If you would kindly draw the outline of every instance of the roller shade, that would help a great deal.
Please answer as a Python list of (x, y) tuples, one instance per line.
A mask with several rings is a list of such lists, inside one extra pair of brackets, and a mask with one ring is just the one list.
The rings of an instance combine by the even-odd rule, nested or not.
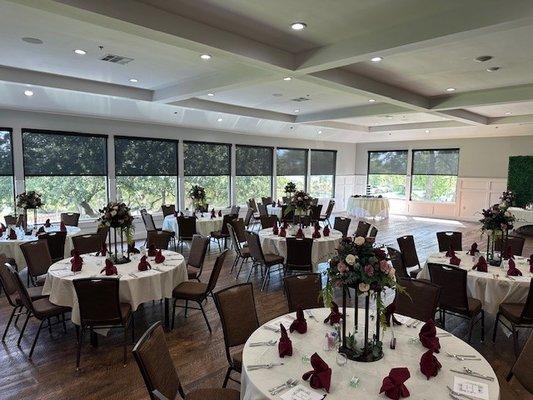
[(140, 138), (115, 137), (115, 168), (117, 176), (178, 176), (177, 157), (177, 141)]
[(335, 175), (336, 165), (336, 151), (315, 150), (311, 150), (311, 175)]
[(12, 147), (11, 135), (11, 131), (3, 129), (0, 129), (0, 176), (9, 176), (13, 175)]
[(404, 150), (398, 151), (372, 151), (368, 153), (368, 174), (398, 175), (407, 175), (407, 165), (408, 151)]
[(307, 150), (301, 149), (291, 149), (277, 148), (277, 176), (298, 176), (307, 174)]
[(231, 174), (230, 155), (230, 145), (226, 144), (194, 142), (184, 142), (184, 176), (222, 176)]
[(236, 145), (236, 176), (271, 176), (273, 169), (273, 149), (268, 147), (248, 146), (242, 146)]
[(440, 149), (438, 150), (413, 150), (413, 162), (412, 175), (458, 175), (459, 155), (459, 149)]

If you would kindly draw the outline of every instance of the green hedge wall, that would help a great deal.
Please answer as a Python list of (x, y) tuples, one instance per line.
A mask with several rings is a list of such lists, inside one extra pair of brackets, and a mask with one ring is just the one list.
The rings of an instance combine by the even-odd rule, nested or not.
[(513, 156), (509, 158), (508, 177), (507, 188), (515, 193), (516, 198), (515, 205), (519, 207), (523, 207), (528, 204), (533, 202), (533, 156)]

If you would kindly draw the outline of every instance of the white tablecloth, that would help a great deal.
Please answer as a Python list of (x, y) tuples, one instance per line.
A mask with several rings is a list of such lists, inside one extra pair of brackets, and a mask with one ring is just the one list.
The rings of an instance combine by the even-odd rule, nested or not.
[[(342, 238), (342, 233), (339, 231), (331, 230), (329, 237), (323, 237), (323, 230), (320, 230), (322, 237), (314, 240), (312, 250), (312, 258), (313, 266), (316, 268), (318, 264), (326, 261), (336, 254), (336, 250)], [(259, 231), (259, 235), (262, 248), (264, 253), (271, 253), (283, 256), (285, 259), (287, 254), (286, 242), (286, 238), (271, 234), (273, 229), (270, 228)], [(304, 231), (305, 237), (311, 238), (315, 228), (305, 228)]]
[(389, 202), (387, 198), (376, 198), (354, 197), (350, 197), (347, 202), (347, 214), (360, 218), (388, 218), (389, 214)]
[[(0, 253), (4, 253), (6, 257), (15, 259), (19, 271), (26, 267), (26, 263), (24, 257), (20, 248), (20, 244), (37, 240), (37, 237), (29, 235), (21, 236), (16, 240), (10, 240), (6, 238), (6, 233), (0, 238)], [(73, 248), (72, 237), (78, 235), (80, 232), (80, 228), (72, 226), (67, 226), (67, 237), (65, 243), (64, 256), (65, 258), (70, 257)], [(59, 231), (59, 226), (53, 225), (49, 228), (45, 228), (45, 232), (55, 232)]]
[[(500, 397), (498, 380), (491, 366), (476, 350), (460, 339), (453, 336), (440, 338), (441, 352), (435, 355), (442, 366), (437, 376), (428, 380), (420, 371), (419, 363), (421, 355), (428, 350), (417, 340), (421, 324), (415, 329), (404, 326), (393, 327), (397, 341), (395, 350), (388, 349), (391, 336), (389, 328), (384, 335), (384, 357), (376, 362), (364, 363), (348, 360), (344, 367), (336, 364), (337, 351), (324, 351), (325, 333), (334, 331), (331, 326), (322, 322), (329, 313), (329, 309), (315, 309), (311, 311), (318, 322), (306, 316), (308, 329), (306, 334), (289, 333), (294, 353), (291, 357), (279, 358), (277, 346), (267, 347), (250, 347), (249, 343), (274, 339), (279, 339), (279, 334), (263, 328), (256, 330), (248, 340), (243, 351), (243, 367), (241, 377), (241, 399), (248, 400), (280, 399), (280, 394), (273, 396), (269, 394), (268, 390), (285, 382), (290, 378), (296, 378), (304, 387), (309, 387), (309, 383), (302, 380), (302, 374), (313, 369), (308, 361), (303, 361), (302, 356), (310, 357), (316, 351), (332, 370), (331, 387), (325, 400), (372, 399), (388, 399), (385, 395), (379, 393), (383, 378), (395, 367), (408, 367), (411, 377), (404, 383), (410, 392), (410, 399), (431, 400), (450, 399), (447, 386), (453, 387), (455, 376), (488, 384), (489, 388), (489, 399), (496, 400)], [(454, 373), (450, 369), (461, 369), (465, 366), (483, 374), (494, 376), (493, 382)], [(253, 371), (246, 371), (246, 365), (271, 363), (282, 361), (285, 365)], [(456, 354), (477, 355), (482, 361), (459, 361), (446, 355), (445, 351)], [(358, 377), (360, 381), (358, 388), (352, 388), (349, 384), (351, 377)], [(363, 326), (364, 310), (359, 310), (359, 327)], [(347, 321), (347, 327), (353, 327), (352, 312)], [(363, 336), (361, 331), (356, 337), (360, 343)], [(284, 316), (267, 323), (270, 325)], [(373, 323), (370, 334), (376, 330)], [(437, 328), (438, 333), (445, 332)], [(412, 343), (410, 338), (416, 338)]]
[[(467, 290), (468, 296), (481, 300), (484, 311), (490, 314), (496, 314), (499, 306), (502, 302), (525, 303), (528, 293), (532, 275), (529, 271), (529, 266), (526, 258), (522, 257), (515, 257), (515, 266), (521, 271), (523, 275), (510, 278), (506, 277), (507, 265), (506, 261), (502, 261), (502, 267), (488, 266), (488, 273), (480, 272), (471, 269), (477, 261), (473, 256), (467, 255), (465, 251), (455, 253), (461, 260), (459, 267), (468, 270), (467, 281)], [(431, 254), (422, 270), (417, 277), (419, 279), (430, 279), (429, 270), (427, 266), (427, 262), (442, 263), (447, 264), (449, 260), (444, 253)]]
[[(156, 264), (153, 257), (149, 257), (148, 261), (152, 267), (157, 267), (160, 271), (154, 269), (141, 272), (137, 270), (141, 255), (131, 255), (131, 263), (117, 265), (120, 282), (119, 296), (121, 302), (131, 304), (133, 312), (144, 302), (166, 298), (172, 298), (172, 290), (181, 283), (188, 280), (185, 261), (183, 255), (171, 251), (163, 250), (163, 255), (167, 258), (163, 264)], [(72, 323), (80, 324), (79, 310), (73, 280), (80, 278), (106, 276), (101, 271), (105, 265), (105, 257), (99, 257), (82, 254), (83, 262), (82, 272), (74, 274), (70, 271), (70, 259), (57, 262), (50, 267), (43, 289), (43, 294), (50, 295), (50, 301), (57, 305), (72, 307)], [(129, 275), (133, 273), (137, 276)]]
[[(208, 236), (214, 231), (220, 230), (222, 226), (223, 217), (216, 217), (211, 220), (210, 213), (206, 213), (204, 217), (198, 217), (196, 221), (196, 225), (197, 233), (203, 236)], [(177, 219), (172, 215), (167, 215), (164, 219), (162, 229), (167, 231), (178, 232)]]
[(509, 207), (508, 211), (512, 213), (516, 220), (513, 224), (515, 228), (519, 228), (526, 225), (533, 225), (533, 210), (527, 210), (522, 208), (514, 207)]
[(279, 220), (281, 220), (282, 214), (282, 208), (280, 207), (269, 205), (267, 205), (267, 211), (269, 215), (275, 215), (277, 216)]

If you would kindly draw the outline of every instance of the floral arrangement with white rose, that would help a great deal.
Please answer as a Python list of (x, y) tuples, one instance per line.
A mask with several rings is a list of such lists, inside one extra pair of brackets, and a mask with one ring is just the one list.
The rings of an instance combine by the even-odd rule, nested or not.
[(41, 199), (41, 195), (34, 191), (28, 191), (19, 194), (16, 198), (17, 202), (16, 203), (16, 207), (26, 210), (31, 209), (36, 209), (42, 207), (44, 204)]
[(296, 191), (292, 196), (288, 205), (287, 209), (289, 212), (292, 210), (296, 211), (296, 213), (301, 215), (306, 213), (311, 207), (312, 202), (312, 198), (309, 194), (304, 191)]
[(102, 214), (98, 220), (101, 226), (105, 226), (115, 228), (129, 228), (133, 227), (133, 223), (134, 219), (131, 213), (130, 209), (125, 203), (115, 202), (110, 202), (103, 208), (98, 211)]
[(483, 209), (482, 212), (483, 217), (480, 221), (482, 225), (481, 231), (490, 235), (502, 231), (506, 232), (507, 231), (513, 229), (513, 224), (515, 221), (515, 217), (507, 210), (512, 204), (514, 200), (514, 195), (510, 190), (502, 193), (500, 204), (495, 204), (491, 207), (487, 209)]
[(197, 210), (206, 206), (206, 196), (205, 189), (201, 186), (197, 185), (193, 185), (189, 191), (189, 198), (191, 198), (194, 208)]

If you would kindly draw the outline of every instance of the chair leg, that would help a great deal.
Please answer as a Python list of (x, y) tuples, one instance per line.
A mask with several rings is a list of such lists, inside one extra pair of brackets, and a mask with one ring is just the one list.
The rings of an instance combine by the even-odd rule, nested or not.
[(64, 333), (68, 332), (67, 331), (66, 327), (65, 314), (62, 314), (62, 321)]
[(494, 343), (496, 339), (497, 329), (497, 328), (499, 321), (500, 317), (500, 313), (498, 311), (494, 325), (493, 332), (492, 340), (493, 342)]
[(252, 262), (252, 264), (250, 268), (250, 269), (246, 282), (249, 282), (250, 280), (250, 279), (254, 266), (256, 266), (256, 264)]
[(125, 325), (123, 331), (124, 329), (123, 336), (124, 334), (123, 341), (123, 364), (124, 368), (126, 366), (127, 354), (127, 348), (128, 336), (127, 325)]
[(518, 358), (519, 354), (518, 341), (518, 332), (515, 327), (516, 326), (512, 323), (511, 323), (513, 339), (513, 344), (515, 356), (515, 358)]
[(240, 274), (245, 261), (245, 260), (246, 259), (242, 258), (240, 266), (235, 279), (238, 280), (238, 278)]
[(171, 330), (175, 329), (174, 328), (175, 319), (176, 305), (177, 299), (174, 299), (172, 311), (172, 317)]
[(469, 321), (469, 328), (468, 339), (467, 343), (471, 344), (472, 333), (474, 325), (474, 317), (471, 317)]
[(222, 387), (225, 388), (227, 387), (227, 384), (231, 374), (232, 368), (233, 367), (229, 366), (226, 373)]
[(186, 300), (185, 307), (185, 318), (189, 317), (188, 316), (188, 300)]
[(18, 322), (20, 315), (22, 315), (23, 311), (23, 306), (20, 306), (16, 316), (15, 319), (14, 324), (15, 326)]
[(84, 336), (85, 330), (84, 326), (83, 328), (82, 326), (81, 328), (78, 340), (77, 354), (76, 369), (78, 371), (80, 370), (81, 350)]
[(48, 328), (50, 336), (52, 334), (52, 330), (51, 319), (49, 318), (47, 319), (48, 323)]
[[(29, 358), (31, 359), (39, 336), (41, 330), (44, 322), (44, 319), (42, 319), (40, 324), (38, 330), (36, 334), (29, 354)], [(50, 324), (50, 320), (48, 319), (49, 324)]]
[(209, 332), (212, 333), (212, 329), (211, 328), (208, 320), (204, 309), (201, 303), (201, 301), (198, 302), (203, 315), (208, 328)]
[(233, 273), (234, 269), (238, 263), (240, 259), (240, 258), (237, 254), (236, 256), (233, 263), (231, 268), (230, 273), (231, 274)]
[(131, 328), (132, 340), (132, 344), (135, 344), (135, 329), (134, 314), (132, 314), (131, 317)]
[(28, 321), (30, 317), (30, 312), (28, 311), (25, 321), (22, 328), (17, 342), (17, 346), (20, 346), (21, 341), (27, 325)]
[(481, 310), (481, 342), (484, 342), (485, 334), (485, 319), (484, 310)]
[(511, 369), (506, 377), (506, 381), (509, 382), (512, 378), (514, 374), (513, 373)]
[(16, 312), (18, 308), (19, 307), (13, 307), (13, 309), (7, 324), (4, 331), (2, 338), (2, 342), (5, 342), (5, 338), (12, 321)]

